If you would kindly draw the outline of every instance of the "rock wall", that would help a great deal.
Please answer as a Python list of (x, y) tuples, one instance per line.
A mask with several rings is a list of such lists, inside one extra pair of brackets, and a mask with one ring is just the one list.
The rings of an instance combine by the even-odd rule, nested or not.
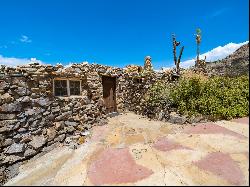
[[(163, 72), (155, 72), (151, 71), (153, 72), (148, 72), (144, 74), (140, 75), (129, 75), (125, 76), (125, 80), (126, 80), (124, 84), (126, 88), (123, 93), (123, 98), (124, 108), (129, 109), (129, 110), (134, 112), (137, 114), (145, 115), (151, 118), (157, 118), (158, 120), (158, 113), (154, 113), (154, 115), (150, 115), (148, 107), (145, 102), (145, 97), (144, 97), (148, 89), (157, 81), (163, 81), (168, 82), (173, 81), (173, 76), (172, 78), (171, 73), (167, 74)], [(154, 112), (160, 112), (158, 111), (151, 111)]]
[[(3, 172), (6, 167), (31, 157), (44, 150), (49, 146), (59, 142), (63, 142), (72, 146), (83, 141), (84, 132), (95, 125), (101, 125), (106, 123), (105, 107), (102, 101), (102, 85), (100, 73), (111, 74), (115, 72), (119, 72), (119, 69), (111, 68), (98, 65), (89, 65), (85, 64), (77, 65), (72, 65), (71, 67), (65, 68), (59, 65), (54, 67), (47, 65), (32, 64), (30, 65), (22, 66), (15, 68), (6, 67), (2, 66), (0, 73), (0, 140), (0, 166)], [(73, 78), (82, 81), (81, 88), (82, 91), (80, 96), (60, 97), (55, 97), (53, 93), (53, 78)]]
[[(74, 147), (84, 142), (85, 131), (96, 125), (102, 125), (106, 123), (107, 118), (103, 98), (102, 76), (109, 76), (116, 77), (116, 100), (118, 112), (129, 110), (141, 114), (145, 114), (145, 106), (143, 106), (143, 96), (149, 87), (157, 80), (169, 80), (169, 76), (164, 73), (160, 73), (149, 71), (132, 71), (126, 69), (116, 68), (94, 64), (74, 64), (69, 67), (44, 65), (40, 65), (35, 63), (15, 68), (1, 66), (0, 73), (0, 176), (0, 181), (4, 181), (6, 170), (15, 163), (28, 159), (41, 152), (48, 150), (48, 147), (62, 143)], [(54, 96), (53, 81), (58, 78), (65, 79), (75, 79), (81, 81), (81, 92), (79, 96), (58, 97)]]

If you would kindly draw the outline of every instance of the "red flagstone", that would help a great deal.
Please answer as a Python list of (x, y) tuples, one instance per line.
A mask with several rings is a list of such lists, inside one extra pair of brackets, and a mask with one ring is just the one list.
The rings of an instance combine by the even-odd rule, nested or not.
[(249, 152), (244, 152), (244, 154), (249, 160)]
[(153, 147), (158, 150), (163, 151), (169, 151), (179, 149), (190, 149), (190, 148), (183, 146), (182, 145), (170, 140), (166, 137), (162, 137), (164, 138), (160, 138), (154, 143)]
[(209, 154), (203, 159), (194, 163), (197, 166), (201, 169), (211, 172), (216, 175), (226, 180), (232, 184), (235, 185), (240, 185), (244, 183), (244, 176), (240, 168), (236, 162), (231, 158), (229, 154), (227, 154), (219, 152), (215, 152)]
[(91, 163), (90, 167), (88, 169), (88, 176), (91, 182), (95, 185), (113, 184), (126, 183), (130, 183), (138, 181), (148, 177), (153, 173), (152, 171), (142, 166), (136, 164), (131, 155), (128, 148), (120, 149), (116, 149), (108, 148), (101, 153), (95, 161)]
[(220, 126), (213, 123), (210, 123), (202, 124), (201, 123), (194, 126), (189, 126), (184, 128), (184, 133), (193, 134), (222, 134), (229, 135), (239, 138), (243, 139), (248, 137), (245, 136), (240, 134), (223, 127)]
[(243, 117), (245, 118), (240, 118), (231, 120), (232, 122), (236, 122), (241, 124), (245, 124), (248, 125), (249, 123), (249, 117)]

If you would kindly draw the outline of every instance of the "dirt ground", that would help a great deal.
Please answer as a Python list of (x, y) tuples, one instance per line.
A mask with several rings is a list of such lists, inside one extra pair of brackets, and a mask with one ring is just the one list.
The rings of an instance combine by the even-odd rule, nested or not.
[(249, 117), (228, 121), (219, 121), (215, 123), (211, 123), (186, 125), (179, 125), (150, 120), (141, 116), (130, 113), (125, 113), (109, 119), (109, 124), (104, 126), (98, 126), (93, 128), (90, 136), (86, 143), (82, 144), (78, 149), (74, 150), (67, 147), (59, 147), (48, 153), (21, 166), (19, 175), (7, 182), (5, 185), (249, 185)]

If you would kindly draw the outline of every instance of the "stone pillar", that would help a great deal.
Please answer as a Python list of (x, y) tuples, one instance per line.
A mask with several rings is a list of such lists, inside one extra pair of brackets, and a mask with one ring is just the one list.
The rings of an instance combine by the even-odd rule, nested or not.
[(144, 69), (147, 70), (152, 71), (153, 69), (153, 67), (151, 61), (151, 57), (150, 56), (146, 56), (145, 58), (144, 65)]

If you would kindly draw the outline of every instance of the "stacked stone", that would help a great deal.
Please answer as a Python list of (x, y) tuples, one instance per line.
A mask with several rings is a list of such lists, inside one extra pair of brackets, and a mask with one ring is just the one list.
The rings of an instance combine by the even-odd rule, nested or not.
[(129, 74), (134, 73), (139, 73), (144, 69), (140, 66), (136, 65), (129, 65), (124, 68), (124, 72)]
[(168, 110), (169, 108), (160, 109), (160, 108), (156, 111), (155, 109), (151, 111), (148, 107), (145, 100), (145, 95), (148, 90), (156, 81), (171, 82), (172, 80), (172, 75), (173, 71), (166, 72), (162, 72), (148, 71), (146, 69), (146, 73), (142, 73), (124, 74), (124, 76), (125, 80), (123, 84), (126, 89), (123, 90), (123, 106), (124, 108), (134, 112), (138, 114), (144, 115), (155, 119), (163, 120), (167, 119), (168, 115)]
[[(0, 93), (1, 93), (0, 102), (0, 166), (3, 173), (6, 168), (11, 165), (31, 157), (40, 152), (45, 151), (47, 147), (59, 142), (60, 143), (65, 142), (71, 145), (78, 144), (84, 135), (85, 131), (96, 125), (102, 125), (106, 123), (106, 119), (105, 108), (100, 101), (102, 97), (101, 83), (99, 75), (93, 70), (99, 66), (90, 66), (85, 64), (75, 65), (65, 68), (59, 65), (54, 67), (48, 65), (30, 64), (14, 68), (1, 66)], [(83, 81), (82, 88), (83, 91), (80, 97), (54, 97), (53, 92), (53, 79), (57, 77), (70, 78), (78, 78)], [(86, 77), (90, 78), (87, 81)], [(76, 142), (71, 141), (72, 139)]]
[[(5, 171), (13, 165), (29, 158), (41, 152), (48, 151), (50, 147), (56, 146), (59, 144), (69, 145), (74, 148), (83, 141), (87, 131), (93, 126), (106, 124), (107, 120), (106, 110), (103, 100), (103, 95), (102, 76), (107, 76), (116, 77), (116, 101), (118, 112), (129, 110), (142, 115), (147, 115), (143, 98), (144, 95), (150, 86), (158, 80), (162, 80), (169, 81), (171, 77), (169, 73), (149, 71), (138, 70), (134, 71), (127, 71), (127, 69), (116, 68), (95, 64), (88, 64), (84, 63), (78, 64), (73, 64), (68, 67), (64, 67), (60, 65), (53, 66), (49, 65), (41, 65), (37, 63), (27, 65), (19, 66), (15, 68), (0, 66), (0, 166), (0, 180), (3, 184)], [(55, 97), (53, 93), (53, 78), (73, 78), (82, 81), (82, 91), (80, 96), (66, 97)]]
[(152, 62), (151, 61), (151, 57), (150, 56), (146, 56), (145, 58), (144, 65), (144, 70), (151, 71), (153, 70)]

